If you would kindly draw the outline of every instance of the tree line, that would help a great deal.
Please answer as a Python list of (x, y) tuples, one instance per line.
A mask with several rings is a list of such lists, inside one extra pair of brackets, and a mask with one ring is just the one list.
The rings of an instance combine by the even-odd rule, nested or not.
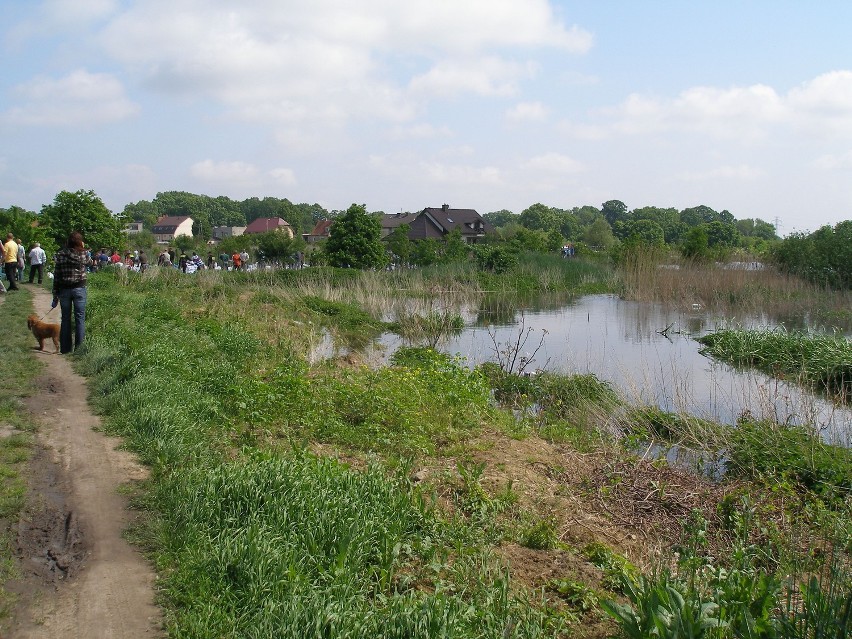
[[(159, 192), (153, 200), (127, 204), (120, 215), (113, 214), (93, 191), (62, 192), (37, 213), (13, 205), (0, 211), (1, 227), (29, 245), (38, 240), (49, 254), (61, 246), (72, 229), (81, 231), (91, 247), (124, 249), (129, 239), (122, 229), (128, 221), (141, 221), (148, 231), (161, 216), (188, 216), (193, 218), (195, 239), (181, 238), (188, 247), (210, 238), (214, 226), (244, 226), (261, 217), (279, 217), (289, 222), (297, 236), (290, 242), (276, 234), (262, 234), (251, 239), (260, 254), (275, 260), (305, 248), (300, 238), (322, 219), (336, 219), (337, 230), (323, 249), (315, 253), (315, 262), (338, 266), (379, 267), (391, 262), (423, 266), (473, 257), (486, 269), (509, 269), (518, 250), (558, 252), (565, 243), (573, 243), (580, 249), (607, 253), (616, 259), (629, 246), (668, 247), (691, 259), (724, 259), (732, 250), (743, 249), (771, 261), (785, 271), (836, 288), (852, 288), (852, 220), (824, 227), (811, 234), (797, 233), (780, 240), (773, 225), (761, 219), (736, 219), (727, 209), (719, 212), (703, 205), (682, 209), (647, 206), (630, 210), (621, 200), (610, 200), (597, 207), (591, 205), (562, 209), (537, 202), (518, 214), (504, 209), (482, 215), (497, 230), (480, 246), (468, 247), (457, 233), (440, 240), (409, 241), (405, 225), (381, 239), (381, 211), (368, 212), (366, 205), (354, 205), (345, 211), (329, 211), (318, 204), (295, 204), (285, 198), (253, 197), (241, 201), (177, 191)], [(249, 238), (228, 238), (235, 248), (243, 248)]]

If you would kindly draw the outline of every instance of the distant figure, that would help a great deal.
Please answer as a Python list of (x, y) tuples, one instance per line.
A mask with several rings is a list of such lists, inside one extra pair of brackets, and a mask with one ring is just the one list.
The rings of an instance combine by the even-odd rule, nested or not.
[(17, 277), (18, 253), (18, 245), (15, 241), (13, 233), (8, 233), (6, 241), (3, 246), (4, 262), (4, 268), (6, 276), (9, 281), (8, 291), (20, 290), (16, 283)]
[(139, 269), (142, 274), (147, 270), (148, 266), (148, 258), (144, 250), (140, 250), (138, 255), (139, 263)]
[[(55, 259), (55, 269), (53, 287), (53, 305), (59, 304), (61, 309), (60, 350), (62, 354), (70, 353), (73, 349), (82, 347), (85, 337), (85, 311), (87, 295), (86, 284), (87, 272), (91, 259), (85, 247), (81, 233), (74, 231), (69, 236), (66, 247), (57, 252)], [(73, 338), (72, 343), (72, 312), (74, 321)]]
[(23, 276), (25, 268), (26, 258), (27, 253), (25, 248), (20, 238), (18, 238), (17, 241), (18, 249), (17, 258), (18, 262), (17, 267), (17, 277), (18, 281), (23, 281)]
[(31, 285), (34, 281), (34, 277), (37, 273), (38, 278), (37, 283), (41, 286), (43, 277), (43, 270), (46, 259), (45, 251), (41, 248), (39, 242), (35, 242), (29, 254), (30, 265), (29, 282)]

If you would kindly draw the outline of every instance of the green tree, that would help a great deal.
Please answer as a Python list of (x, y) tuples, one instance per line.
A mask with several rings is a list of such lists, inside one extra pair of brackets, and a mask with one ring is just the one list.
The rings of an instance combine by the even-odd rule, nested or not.
[(466, 260), (469, 253), (469, 248), (463, 237), (459, 228), (454, 228), (444, 239), (442, 262), (454, 262)]
[(490, 271), (496, 274), (501, 274), (506, 272), (516, 265), (518, 261), (518, 250), (511, 245), (504, 244), (500, 245), (474, 245), (474, 254), (477, 264), (480, 269)]
[(771, 252), (773, 261), (784, 271), (802, 276), (816, 283), (840, 289), (852, 289), (852, 221), (847, 220), (839, 223), (834, 227), (824, 226), (809, 235), (802, 233), (795, 233), (787, 237), (775, 246)]
[(385, 242), (388, 249), (395, 257), (394, 262), (399, 265), (405, 265), (409, 263), (413, 249), (413, 244), (408, 235), (410, 231), (410, 224), (402, 224), (395, 229), (386, 237)]
[(337, 218), (330, 230), (330, 235), (324, 247), (330, 265), (340, 267), (363, 268), (380, 268), (387, 264), (388, 258), (381, 237), (381, 221), (375, 216), (368, 213), (365, 205), (352, 204), (346, 212)]
[(714, 220), (706, 225), (709, 246), (712, 248), (722, 247), (727, 248), (733, 248), (739, 246), (742, 238), (740, 233), (736, 226), (732, 223), (726, 223), (718, 220)]
[(305, 241), (300, 237), (290, 238), (286, 232), (278, 230), (258, 234), (251, 237), (264, 261), (277, 261), (282, 264), (287, 263), (294, 263), (294, 256), (297, 252), (305, 250)]
[(703, 205), (687, 208), (681, 211), (680, 216), (682, 222), (690, 227), (711, 222), (715, 220), (720, 220), (719, 214), (710, 207)]
[(511, 211), (504, 209), (503, 210), (487, 213), (483, 215), (483, 219), (490, 223), (494, 228), (500, 228), (512, 222), (517, 222), (519, 216)]
[(760, 219), (745, 218), (736, 222), (736, 227), (743, 236), (756, 238), (764, 240), (774, 240), (778, 239), (775, 228), (772, 224)]
[(530, 230), (535, 230), (548, 232), (554, 229), (559, 229), (560, 223), (558, 212), (552, 208), (540, 203), (536, 203), (527, 208), (520, 214), (519, 221), (522, 226)]
[(127, 204), (123, 211), (123, 215), (127, 221), (139, 221), (143, 222), (144, 227), (149, 229), (153, 226), (160, 215), (154, 202), (143, 200), (138, 201), (140, 202)]
[(427, 238), (414, 242), (413, 249), (411, 255), (411, 263), (417, 266), (427, 266), (437, 263), (439, 256), (439, 243), (433, 238)]
[(674, 208), (663, 208), (648, 206), (632, 210), (631, 218), (635, 220), (646, 219), (656, 222), (663, 230), (666, 243), (672, 244), (680, 242), (688, 227), (681, 222), (678, 210)]
[(655, 246), (662, 246), (665, 242), (663, 229), (659, 224), (651, 220), (644, 219), (638, 220), (631, 220), (627, 222), (619, 223), (625, 225), (626, 229), (624, 240), (629, 243), (640, 243)]
[(583, 232), (583, 239), (584, 243), (596, 250), (609, 250), (617, 241), (610, 226), (603, 217), (599, 217)]
[(40, 221), (50, 232), (55, 242), (61, 246), (65, 244), (69, 234), (73, 231), (81, 232), (88, 246), (99, 248), (113, 247), (121, 249), (125, 246), (126, 238), (123, 219), (112, 214), (97, 195), (92, 191), (79, 190), (74, 193), (63, 191), (56, 196), (53, 203), (42, 207)]
[(11, 232), (24, 243), (25, 247), (29, 248), (37, 241), (49, 256), (57, 250), (58, 246), (50, 230), (39, 223), (39, 219), (36, 213), (12, 204), (8, 209), (0, 209), (0, 231), (4, 240), (7, 233)]
[(583, 227), (588, 227), (597, 219), (602, 217), (601, 211), (596, 207), (589, 205), (585, 205), (580, 207), (574, 207), (571, 212), (579, 221)]
[(709, 244), (706, 225), (702, 224), (690, 229), (682, 246), (681, 251), (684, 256), (691, 259), (700, 260), (705, 258), (708, 253)]
[(622, 221), (626, 221), (629, 219), (629, 215), (627, 207), (622, 201), (616, 200), (610, 200), (602, 204), (601, 211), (604, 217), (611, 226), (614, 226), (616, 222)]

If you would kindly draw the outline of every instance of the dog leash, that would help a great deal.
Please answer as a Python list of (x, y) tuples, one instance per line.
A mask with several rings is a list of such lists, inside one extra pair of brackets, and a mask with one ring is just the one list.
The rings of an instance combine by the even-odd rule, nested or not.
[(38, 320), (41, 321), (57, 307), (52, 307)]

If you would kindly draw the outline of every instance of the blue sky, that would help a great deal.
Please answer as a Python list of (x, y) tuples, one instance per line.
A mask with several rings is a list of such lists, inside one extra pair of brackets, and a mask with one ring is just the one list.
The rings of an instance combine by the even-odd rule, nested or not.
[(506, 208), (518, 213), (536, 201), (564, 209), (619, 198), (629, 207), (706, 205), (741, 218), (779, 219), (782, 235), (852, 218), (852, 2), (705, 1), (432, 0), (418, 4), (388, 0), (137, 0), (2, 0), (0, 18), (0, 205), (38, 210), (62, 190), (93, 189), (113, 211), (168, 189), (235, 198), (276, 196), (342, 210), (354, 202), (389, 213), (445, 204), (487, 212)]

